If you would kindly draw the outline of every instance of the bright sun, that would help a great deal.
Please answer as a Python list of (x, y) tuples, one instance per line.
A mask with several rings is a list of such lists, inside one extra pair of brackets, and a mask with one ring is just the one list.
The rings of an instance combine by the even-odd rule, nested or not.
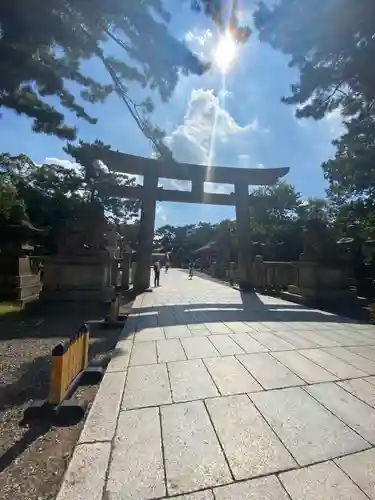
[(214, 57), (216, 65), (223, 74), (227, 73), (232, 63), (236, 56), (237, 51), (237, 47), (235, 42), (232, 36), (228, 33), (227, 33), (221, 37), (215, 51)]

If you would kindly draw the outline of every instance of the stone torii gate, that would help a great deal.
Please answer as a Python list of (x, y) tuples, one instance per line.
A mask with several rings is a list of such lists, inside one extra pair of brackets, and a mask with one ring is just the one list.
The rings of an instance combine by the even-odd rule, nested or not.
[[(247, 288), (251, 286), (251, 261), (250, 218), (249, 207), (256, 202), (256, 197), (249, 195), (249, 186), (274, 185), (278, 179), (288, 174), (289, 168), (255, 169), (224, 167), (212, 167), (139, 157), (115, 151), (98, 149), (94, 148), (91, 152), (96, 160), (101, 160), (111, 170), (116, 172), (143, 176), (143, 186), (132, 187), (122, 186), (111, 186), (106, 193), (114, 197), (133, 199), (141, 199), (142, 205), (136, 274), (134, 286), (137, 291), (142, 291), (148, 288), (150, 284), (150, 270), (153, 246), (153, 240), (156, 206), (156, 201), (162, 201), (235, 206), (238, 244), (238, 264), (240, 279), (240, 285)], [(191, 181), (192, 187), (191, 191), (168, 190), (158, 186), (159, 178), (167, 178), (176, 180)], [(234, 194), (204, 193), (204, 182), (209, 182), (234, 185)]]

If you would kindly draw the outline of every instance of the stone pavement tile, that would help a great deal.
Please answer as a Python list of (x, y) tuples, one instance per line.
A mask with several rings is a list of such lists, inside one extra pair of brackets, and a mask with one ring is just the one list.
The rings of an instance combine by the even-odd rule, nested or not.
[(171, 403), (171, 393), (169, 387), (168, 372), (165, 364), (153, 364), (153, 365), (129, 367), (122, 405), (122, 409), (132, 409)]
[(210, 334), (225, 334), (232, 333), (232, 332), (224, 323), (220, 322), (214, 322), (210, 323), (205, 323), (206, 328), (212, 333)]
[(156, 327), (152, 328), (145, 328), (138, 331), (136, 333), (134, 337), (135, 342), (142, 341), (149, 341), (160, 340), (165, 339), (163, 328), (159, 327)]
[(79, 439), (79, 443), (85, 443), (99, 441), (111, 441), (114, 437), (117, 419), (125, 384), (126, 372), (107, 372), (102, 380), (94, 400), (89, 412), (83, 429)]
[(362, 335), (358, 332), (354, 332), (349, 330), (333, 329), (329, 331), (330, 337), (337, 341), (340, 345), (345, 346), (370, 345), (371, 343), (370, 339)]
[(130, 356), (132, 350), (133, 344), (133, 340), (120, 340), (116, 345), (111, 357), (111, 360), (108, 365), (106, 371), (107, 372), (125, 371), (128, 368)]
[(221, 394), (226, 395), (237, 394), (262, 390), (262, 388), (234, 356), (227, 356), (223, 357), (206, 359), (203, 361), (215, 382)]
[(289, 498), (276, 476), (273, 475), (266, 477), (219, 487), (214, 490), (216, 500), (290, 500)]
[(166, 338), (180, 338), (191, 337), (192, 335), (191, 331), (189, 329), (186, 325), (176, 325), (172, 326), (168, 326), (164, 328)]
[(375, 361), (370, 360), (345, 348), (341, 347), (332, 347), (330, 348), (323, 348), (323, 352), (324, 351), (338, 358), (343, 360), (359, 369), (360, 369), (368, 374), (375, 374)]
[(375, 361), (375, 350), (368, 346), (360, 346), (358, 347), (348, 347), (348, 351), (349, 350), (364, 357), (373, 361)]
[(260, 383), (265, 389), (273, 389), (294, 386), (303, 385), (306, 383), (301, 379), (268, 353), (259, 353), (255, 354), (239, 355), (238, 358), (241, 362)]
[(338, 382), (338, 385), (354, 395), (358, 398), (375, 408), (375, 386), (367, 381), (366, 379), (353, 379), (353, 380), (341, 382)]
[(375, 385), (375, 376), (371, 376), (373, 377), (367, 377), (366, 380), (368, 382)]
[(172, 392), (173, 402), (189, 401), (210, 397), (219, 396), (218, 392), (206, 368), (201, 360), (188, 360), (168, 363), (168, 367)]
[(321, 347), (338, 347), (339, 343), (336, 341), (324, 335), (324, 333), (311, 330), (301, 329), (295, 330), (298, 334), (306, 339), (311, 341)]
[(173, 497), (173, 500), (214, 500), (213, 493), (209, 490), (203, 490), (205, 491), (190, 494), (181, 496)]
[(195, 337), (199, 337), (210, 336), (211, 334), (211, 333), (208, 329), (204, 328), (200, 329), (192, 329), (191, 332), (194, 338)]
[(267, 352), (269, 350), (260, 344), (247, 333), (243, 333), (241, 334), (230, 334), (230, 338), (237, 344), (247, 353)]
[(371, 500), (375, 500), (375, 449), (371, 449), (366, 451), (346, 456), (335, 460), (339, 467), (368, 495)]
[(296, 351), (287, 351), (283, 352), (274, 352), (273, 356), (297, 375), (308, 383), (316, 383), (337, 380), (337, 377), (327, 371), (321, 367), (306, 358)]
[(353, 483), (337, 465), (332, 462), (327, 462), (319, 464), (293, 471), (282, 473), (279, 477), (290, 496), (292, 500), (368, 500), (361, 490)]
[(279, 390), (262, 392), (250, 394), (252, 400), (278, 436), (300, 465), (306, 465), (362, 450), (368, 447), (367, 443), (359, 436), (310, 396), (302, 388), (287, 388)]
[(351, 365), (344, 361), (339, 359), (325, 351), (320, 349), (306, 349), (306, 350), (297, 351), (304, 356), (332, 373), (341, 379), (361, 377), (366, 376), (366, 373)]
[(146, 365), (150, 364), (157, 363), (156, 345), (156, 341), (147, 341), (143, 342), (139, 342), (134, 344), (131, 355), (130, 362), (130, 366), (141, 365)]
[(161, 408), (164, 450), (168, 493), (169, 495), (186, 493), (203, 488), (211, 487), (227, 483), (232, 480), (230, 473), (205, 407), (201, 400), (187, 403), (167, 406)]
[(209, 399), (206, 404), (221, 444), (226, 455), (233, 474), (236, 480), (247, 479), (257, 476), (295, 467), (296, 463), (246, 395), (233, 396)]
[(195, 337), (191, 338), (181, 339), (182, 344), (188, 359), (201, 358), (211, 357), (215, 357), (219, 355), (219, 353), (208, 339), (207, 337)]
[(111, 449), (110, 443), (93, 443), (89, 444), (84, 444), (76, 446), (58, 494), (55, 500), (70, 500), (74, 499), (85, 500), (102, 500), (103, 490)]
[(296, 332), (291, 330), (287, 330), (289, 331), (280, 331), (274, 332), (275, 334), (294, 346), (298, 349), (313, 348), (317, 347), (317, 344), (313, 342), (310, 340), (308, 340), (301, 336)]
[(247, 332), (257, 331), (258, 332), (271, 332), (271, 328), (267, 326), (263, 323), (257, 322), (256, 321), (252, 322), (250, 321), (246, 321), (246, 324), (251, 328), (248, 328)]
[(173, 361), (187, 360), (180, 341), (179, 339), (169, 339), (167, 340), (157, 340), (157, 346), (158, 362), (163, 363)]
[(295, 346), (284, 340), (280, 337), (270, 332), (251, 332), (250, 335), (256, 340), (267, 348), (272, 351), (291, 350), (295, 349)]
[(307, 387), (306, 390), (322, 404), (370, 443), (375, 444), (375, 410), (363, 402), (334, 383), (328, 383), (324, 384), (320, 384)]
[(251, 329), (247, 323), (238, 321), (226, 321), (225, 324), (233, 333), (246, 333), (252, 330)]
[(133, 500), (148, 499), (165, 496), (166, 492), (165, 487), (159, 414), (158, 408), (145, 408), (143, 409), (120, 412), (117, 430), (112, 452), (112, 458), (109, 469), (105, 495), (106, 500)]
[(243, 349), (236, 343), (233, 341), (229, 335), (214, 335), (210, 337), (210, 340), (215, 347), (221, 355), (225, 356), (227, 355), (242, 354), (244, 353)]

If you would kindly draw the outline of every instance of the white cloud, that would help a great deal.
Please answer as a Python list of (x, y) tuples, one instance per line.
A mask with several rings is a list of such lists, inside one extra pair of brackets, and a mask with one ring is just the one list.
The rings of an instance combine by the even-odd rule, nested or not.
[[(263, 129), (256, 118), (243, 126), (239, 124), (229, 112), (221, 106), (221, 102), (212, 90), (205, 90), (201, 89), (192, 91), (182, 125), (178, 126), (169, 136), (165, 138), (165, 142), (172, 152), (176, 161), (204, 165), (216, 165), (248, 168), (252, 166), (250, 155), (242, 152), (249, 149), (250, 140), (254, 134), (264, 134), (268, 131)], [(178, 181), (171, 181), (162, 185), (170, 189), (179, 186), (185, 186), (186, 182)], [(215, 184), (216, 188), (215, 192), (230, 192), (234, 189), (229, 185), (220, 186)]]
[(328, 127), (329, 132), (333, 139), (337, 138), (343, 134), (345, 129), (343, 123), (343, 117), (341, 113), (339, 108), (337, 108), (337, 109), (326, 115), (325, 119), (324, 117), (325, 122)]
[(158, 227), (167, 223), (167, 212), (165, 208), (159, 203), (157, 203), (156, 210), (156, 226)]
[(76, 162), (71, 161), (67, 159), (62, 159), (50, 157), (46, 157), (44, 161), (45, 164), (52, 165), (57, 165), (61, 166), (65, 168), (69, 168), (78, 169), (80, 166), (80, 164)]

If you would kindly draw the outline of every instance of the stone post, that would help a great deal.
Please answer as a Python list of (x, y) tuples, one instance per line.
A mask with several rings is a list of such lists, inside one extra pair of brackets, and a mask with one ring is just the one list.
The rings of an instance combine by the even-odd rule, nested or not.
[(131, 254), (125, 252), (123, 253), (122, 264), (122, 271), (121, 286), (123, 290), (127, 290), (129, 287), (130, 268), (131, 262)]
[(150, 278), (153, 243), (153, 239), (156, 208), (156, 199), (158, 184), (158, 175), (151, 171), (144, 176), (142, 199), (142, 206), (137, 257), (137, 261), (134, 288), (137, 292), (141, 292), (149, 288), (150, 284)]
[(250, 238), (250, 222), (248, 185), (244, 184), (235, 184), (235, 199), (236, 221), (238, 248), (238, 268), (239, 284), (242, 289), (249, 289), (253, 287), (251, 270), (252, 264), (252, 256)]

